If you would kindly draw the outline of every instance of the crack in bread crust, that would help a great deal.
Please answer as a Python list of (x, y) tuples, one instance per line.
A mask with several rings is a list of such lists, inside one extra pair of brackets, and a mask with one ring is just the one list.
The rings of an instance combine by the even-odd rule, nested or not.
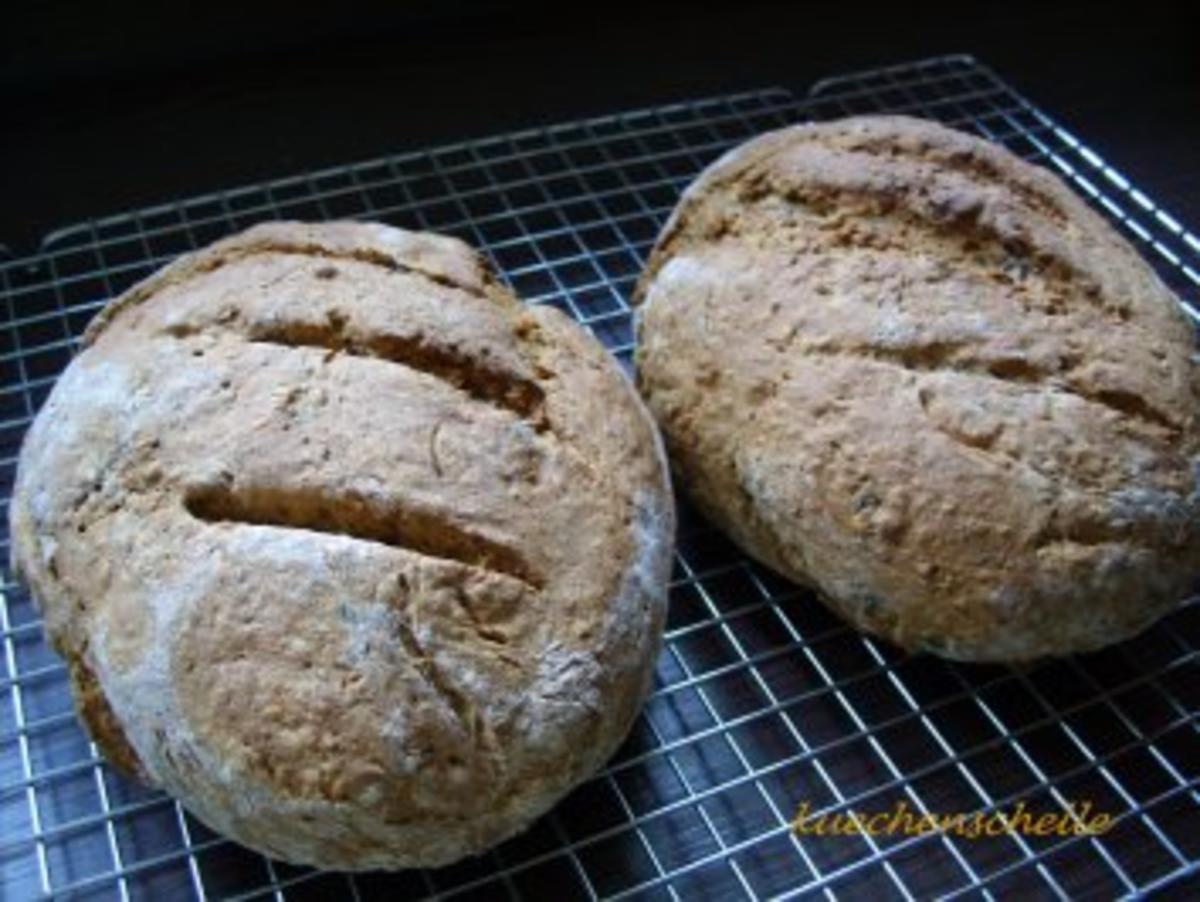
[(464, 693), (457, 688), (438, 665), (434, 658), (418, 640), (412, 627), (404, 618), (408, 616), (404, 611), (396, 625), (398, 638), (408, 654), (408, 658), (421, 674), (425, 681), (455, 715), (464, 734), (474, 746), (482, 742), (487, 743), (487, 730), (475, 707)]

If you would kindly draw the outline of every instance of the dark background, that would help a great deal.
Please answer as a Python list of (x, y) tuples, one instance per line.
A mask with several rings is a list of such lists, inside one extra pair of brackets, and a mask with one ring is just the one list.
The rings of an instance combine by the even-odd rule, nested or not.
[(0, 98), (5, 124), (0, 149), (0, 242), (17, 252), (31, 251), (48, 231), (81, 219), (248, 182), (462, 138), (692, 97), (779, 84), (801, 93), (821, 76), (947, 52), (972, 52), (1070, 128), (1187, 224), (1200, 225), (1200, 39), (1188, 4), (892, 4), (878, 11), (868, 2), (770, 4), (748, 0), (721, 7), (623, 2), (580, 4), (466, 2), (395, 3), (384, 4), (220, 4), (45, 3), (7, 12), (0, 26)]

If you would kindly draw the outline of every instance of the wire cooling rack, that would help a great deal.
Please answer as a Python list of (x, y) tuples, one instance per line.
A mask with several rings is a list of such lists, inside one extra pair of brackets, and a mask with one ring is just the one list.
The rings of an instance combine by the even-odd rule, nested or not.
[[(1142, 636), (1110, 650), (1024, 669), (959, 665), (905, 654), (849, 630), (804, 592), (750, 562), (685, 506), (671, 595), (668, 639), (651, 697), (626, 744), (608, 767), (525, 834), (476, 859), (435, 871), (349, 877), (274, 863), (215, 835), (164, 796), (125, 781), (101, 762), (73, 717), (65, 668), (44, 644), (38, 614), (28, 594), (6, 574), (0, 613), (4, 677), (0, 687), (0, 873), (5, 898), (168, 899), (569, 898), (724, 899), (794, 895), (1107, 897), (1200, 889), (1199, 602), (1189, 603)], [(0, 264), (0, 550), (8, 557), (7, 511), (19, 441), (90, 317), (108, 299), (174, 256), (262, 219), (358, 217), (456, 234), (485, 250), (523, 298), (560, 307), (590, 328), (627, 366), (631, 349), (630, 289), (662, 222), (689, 179), (728, 147), (764, 130), (805, 119), (875, 111), (906, 111), (972, 130), (1059, 172), (1132, 238), (1187, 303), (1200, 299), (1200, 241), (1068, 132), (974, 60), (959, 55), (821, 81), (804, 99), (777, 89), (673, 105), (399, 155), (159, 206), (75, 226), (50, 236), (37, 255)], [(937, 813), (1012, 810), (1019, 801), (1041, 814), (1085, 801), (1116, 818), (1113, 830), (1099, 837), (793, 836), (788, 824), (804, 801), (813, 813), (892, 810), (902, 800), (911, 810)]]

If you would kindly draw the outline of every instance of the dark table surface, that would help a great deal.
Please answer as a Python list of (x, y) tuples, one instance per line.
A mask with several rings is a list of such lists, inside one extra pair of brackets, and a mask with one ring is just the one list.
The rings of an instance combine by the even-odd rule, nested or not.
[(801, 92), (825, 75), (951, 52), (972, 52), (1071, 129), (1185, 223), (1200, 227), (1200, 46), (1186, 5), (1129, 4), (1119, 13), (1097, 4), (940, 5), (873, 11), (869, 4), (768, 4), (748, 0), (717, 11), (672, 4), (507, 4), (459, 1), (347, 7), (270, 4), (256, 7), (171, 5), (171, 13), (121, 1), (82, 8), (52, 1), (9, 17), (0, 34), (0, 93), (6, 121), (0, 148), (0, 241), (17, 254), (32, 251), (49, 231), (76, 221), (203, 192), (441, 142), (694, 97), (776, 84)]

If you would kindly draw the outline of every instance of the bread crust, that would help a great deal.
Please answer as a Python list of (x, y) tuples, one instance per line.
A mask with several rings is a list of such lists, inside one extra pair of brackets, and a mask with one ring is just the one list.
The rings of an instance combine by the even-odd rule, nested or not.
[(629, 383), (598, 344), (556, 310), (524, 306), (457, 240), (369, 224), (265, 224), (179, 259), (111, 303), (96, 320), (25, 438), (12, 506), (13, 562), (40, 602), (50, 640), (71, 663), (78, 704), (97, 742), (115, 763), (172, 793), (208, 825), (265, 854), (340, 870), (443, 865), (516, 833), (602, 764), (626, 735), (649, 685), (662, 637), (674, 520), (665, 461), (653, 423)]
[(660, 236), (638, 288), (638, 384), (665, 433), (673, 464), (698, 505), (751, 554), (795, 580), (814, 586), (830, 606), (860, 627), (904, 646), (968, 660), (1020, 660), (1097, 648), (1137, 633), (1187, 595), (1200, 568), (1197, 395), (1193, 332), (1176, 300), (1132, 247), (1052, 174), (982, 140), (921, 120), (880, 115), (788, 128), (756, 138), (717, 161), (690, 186)]

